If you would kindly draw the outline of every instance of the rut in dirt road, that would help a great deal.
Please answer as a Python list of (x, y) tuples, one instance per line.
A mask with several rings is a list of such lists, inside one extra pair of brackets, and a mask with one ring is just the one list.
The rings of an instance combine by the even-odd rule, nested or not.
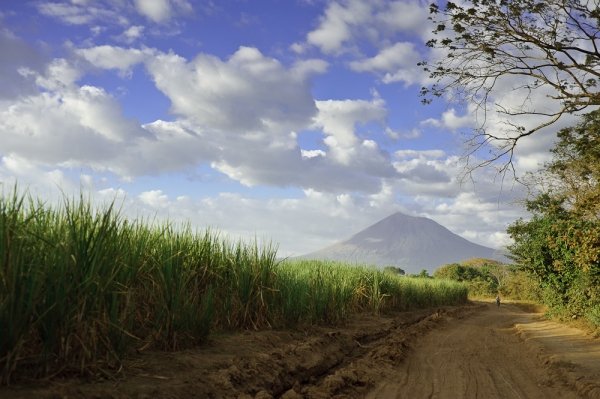
[(73, 398), (183, 398), (282, 399), (403, 398), (479, 398), (542, 399), (600, 398), (600, 343), (576, 329), (543, 319), (540, 314), (524, 312), (515, 305), (503, 305), (498, 309), (495, 304), (471, 303), (466, 305), (417, 310), (385, 315), (361, 314), (338, 326), (313, 326), (303, 330), (246, 332), (215, 337), (209, 345), (175, 353), (152, 352), (139, 354), (127, 363), (123, 377), (115, 380), (88, 382), (76, 379), (53, 382), (48, 385), (0, 387), (0, 397), (15, 399), (68, 397)]
[(482, 311), (458, 323), (452, 322), (431, 332), (417, 341), (404, 361), (398, 365), (392, 376), (378, 382), (368, 394), (366, 398), (530, 398), (578, 398), (582, 396), (574, 392), (573, 387), (566, 386), (556, 375), (555, 371), (541, 360), (536, 349), (520, 339), (513, 328), (516, 323), (530, 321), (532, 316), (524, 313), (513, 305), (504, 305), (499, 308), (490, 304)]

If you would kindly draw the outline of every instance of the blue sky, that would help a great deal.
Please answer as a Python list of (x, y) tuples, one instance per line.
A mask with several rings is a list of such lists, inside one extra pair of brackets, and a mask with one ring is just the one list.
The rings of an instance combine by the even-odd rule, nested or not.
[[(299, 255), (343, 239), (396, 211), (431, 218), (466, 238), (498, 249), (507, 243), (506, 226), (524, 213), (518, 202), (524, 191), (508, 177), (503, 183), (493, 168), (476, 171), (474, 182), (461, 180), (465, 136), (476, 123), (476, 111), (472, 104), (453, 102), (447, 97), (424, 107), (417, 92), (430, 81), (416, 63), (444, 56), (423, 46), (429, 37), (428, 2), (414, 1), (299, 0), (221, 1), (161, 0), (2, 0), (0, 8), (0, 177), (6, 188), (16, 183), (47, 199), (84, 190), (97, 202), (118, 198), (126, 214), (186, 221), (199, 228), (212, 227), (231, 237), (256, 238), (278, 242), (281, 256)], [(552, 137), (525, 141), (516, 157), (517, 173), (534, 170), (546, 157)], [(510, 87), (506, 85), (505, 99), (510, 100)]]

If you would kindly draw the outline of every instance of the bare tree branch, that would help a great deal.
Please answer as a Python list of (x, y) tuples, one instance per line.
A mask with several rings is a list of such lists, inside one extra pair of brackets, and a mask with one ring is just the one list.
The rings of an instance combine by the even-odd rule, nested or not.
[[(459, 4), (449, 1), (443, 9), (435, 4), (430, 5), (431, 19), (436, 27), (434, 31), (436, 37), (428, 42), (428, 46), (445, 51), (446, 56), (431, 65), (421, 63), (435, 83), (421, 90), (424, 103), (430, 103), (435, 97), (448, 96), (474, 104), (484, 116), (467, 141), (469, 148), (465, 155), (468, 161), (486, 149), (490, 150), (486, 159), (469, 165), (469, 171), (501, 162), (499, 172), (514, 171), (513, 161), (515, 149), (520, 141), (554, 124), (567, 114), (584, 111), (589, 107), (600, 105), (600, 53), (598, 48), (600, 39), (600, 0), (463, 0)], [(494, 95), (509, 81), (522, 91), (522, 102), (508, 106), (497, 102)], [(494, 133), (496, 126), (489, 126), (487, 114), (492, 111), (508, 117), (504, 134)], [(530, 106), (536, 93), (544, 93), (552, 107), (540, 109)], [(525, 126), (521, 118), (528, 116), (543, 118), (534, 125)]]

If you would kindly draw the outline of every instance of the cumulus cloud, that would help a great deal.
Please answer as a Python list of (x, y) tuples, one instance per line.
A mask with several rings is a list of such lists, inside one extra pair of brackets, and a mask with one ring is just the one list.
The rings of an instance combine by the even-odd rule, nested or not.
[(316, 102), (319, 111), (314, 120), (314, 126), (321, 129), (327, 136), (324, 141), (330, 149), (333, 158), (338, 162), (342, 164), (348, 165), (357, 155), (359, 139), (355, 133), (355, 129), (356, 125), (374, 121), (383, 125), (387, 112), (385, 106), (385, 102), (379, 98), (375, 98), (371, 101), (363, 100), (325, 100)]
[(141, 192), (138, 197), (141, 202), (153, 208), (165, 208), (169, 205), (169, 201), (168, 196), (163, 193), (162, 190), (152, 190), (148, 191)]
[(429, 13), (428, 9), (430, 1), (410, 1), (402, 0), (400, 1), (392, 1), (375, 15), (375, 20), (385, 26), (388, 30), (394, 32), (415, 33), (427, 38), (432, 33), (428, 21)]
[(36, 94), (21, 97), (9, 105), (0, 108), (0, 129), (3, 139), (0, 145), (0, 153), (11, 154), (49, 164), (62, 165), (93, 165), (94, 167), (110, 169), (106, 161), (110, 160), (113, 154), (120, 151), (120, 146), (136, 137), (144, 136), (145, 132), (135, 121), (124, 118), (118, 103), (102, 89), (86, 85), (80, 86), (75, 83), (80, 75), (79, 71), (64, 59), (56, 59), (48, 65), (44, 74), (36, 75), (34, 79), (43, 90)]
[(432, 126), (447, 129), (453, 131), (466, 127), (473, 128), (477, 126), (476, 106), (472, 105), (468, 107), (467, 112), (463, 115), (459, 115), (454, 107), (443, 112), (440, 119), (430, 118), (421, 122), (422, 125), (427, 126)]
[[(202, 53), (190, 61), (174, 53), (164, 53), (154, 49), (129, 49), (104, 45), (74, 51), (78, 56), (98, 68), (113, 69), (126, 73), (139, 63), (144, 64), (150, 77), (170, 101), (175, 121), (158, 120), (141, 126), (134, 120), (125, 117), (116, 99), (102, 88), (78, 83), (84, 71), (65, 59), (52, 60), (43, 73), (29, 72), (29, 77), (41, 88), (38, 92), (0, 111), (0, 129), (6, 138), (0, 146), (0, 153), (24, 156), (45, 164), (67, 167), (90, 167), (96, 170), (106, 170), (128, 179), (135, 176), (193, 169), (204, 164), (245, 185), (295, 186), (337, 193), (349, 189), (372, 193), (380, 190), (382, 179), (397, 177), (389, 155), (373, 140), (355, 133), (361, 125), (370, 122), (385, 125), (385, 104), (378, 96), (371, 100), (344, 100), (315, 102), (310, 91), (311, 77), (326, 70), (327, 64), (319, 60), (305, 60), (287, 67), (252, 48), (242, 47), (226, 60)], [(325, 149), (305, 149), (300, 147), (297, 132), (309, 128), (323, 129)]]
[[(344, 44), (352, 38), (354, 28), (364, 25), (372, 16), (372, 11), (369, 3), (358, 0), (350, 0), (343, 3), (335, 2), (330, 3), (321, 19), (320, 24), (318, 28), (308, 33), (307, 38), (307, 43), (319, 47), (323, 52), (328, 54), (341, 52)], [(300, 48), (296, 47), (297, 51)]]
[(92, 47), (76, 50), (75, 53), (83, 58), (95, 67), (105, 69), (114, 69), (118, 70), (122, 73), (126, 73), (130, 72), (131, 68), (137, 64), (141, 63), (153, 55), (154, 51), (146, 48), (142, 49), (130, 48), (126, 49), (121, 47), (106, 45)]
[(442, 150), (400, 150), (394, 153), (394, 160), (393, 164), (398, 173), (402, 176), (402, 186), (405, 194), (422, 195), (433, 195), (445, 197), (451, 197), (460, 191), (459, 183), (456, 178), (458, 168), (458, 158), (453, 156), (449, 156)]
[(411, 128), (410, 130), (406, 131), (399, 130), (395, 130), (387, 126), (384, 133), (390, 138), (394, 140), (398, 140), (402, 138), (407, 139), (416, 139), (421, 137), (422, 133), (421, 129), (417, 128)]
[(399, 42), (382, 49), (378, 54), (371, 58), (352, 61), (350, 64), (352, 70), (360, 72), (371, 72), (380, 75), (384, 83), (403, 82), (408, 85), (418, 83), (425, 80), (426, 76), (421, 67), (417, 66), (417, 60), (422, 58), (415, 48), (415, 44), (410, 42)]
[(311, 74), (323, 70), (322, 64), (315, 61), (312, 65), (306, 61), (296, 68), (286, 69), (279, 61), (265, 56), (256, 48), (240, 47), (226, 62), (209, 54), (201, 54), (189, 62), (182, 57), (173, 53), (164, 53), (158, 55), (148, 62), (147, 67), (158, 89), (167, 95), (172, 103), (172, 110), (175, 114), (192, 119), (202, 126), (227, 130), (243, 130), (260, 134), (263, 130), (281, 129), (293, 129), (307, 124), (316, 111), (308, 80)]
[(406, 59), (410, 58), (411, 62), (419, 56), (416, 52), (414, 43), (408, 42), (398, 42), (392, 46), (385, 48), (375, 57), (359, 61), (354, 61), (350, 64), (352, 69), (359, 72), (366, 71), (389, 71), (397, 68), (406, 63)]
[[(321, 17), (317, 28), (308, 33), (306, 37), (306, 44), (317, 47), (325, 54), (340, 54), (352, 49), (360, 39), (366, 39), (377, 45), (382, 42), (386, 46), (399, 34), (410, 35), (426, 39), (430, 34), (430, 28), (428, 22), (428, 3), (420, 1), (407, 1), (403, 0), (380, 2), (366, 2), (358, 0), (338, 0), (330, 3)], [(296, 43), (291, 47), (294, 52), (301, 53), (306, 49), (302, 43)]]
[(171, 6), (169, 0), (135, 0), (135, 6), (139, 13), (143, 15), (151, 20), (155, 22), (161, 22), (170, 19), (171, 15)]
[(127, 28), (119, 37), (119, 39), (125, 42), (130, 44), (142, 38), (144, 33), (145, 27), (140, 25), (135, 25)]
[[(311, 46), (319, 48), (321, 52), (331, 55), (350, 54), (349, 68), (358, 72), (369, 72), (379, 76), (382, 82), (387, 84), (401, 82), (407, 85), (428, 82), (428, 76), (417, 63), (422, 59), (429, 58), (426, 50), (418, 51), (415, 43), (424, 42), (430, 38), (432, 28), (428, 19), (428, 3), (421, 1), (387, 1), (367, 2), (356, 0), (338, 0), (330, 3), (321, 17), (317, 28), (306, 35), (306, 42), (293, 44), (290, 49), (299, 54), (303, 53)], [(369, 57), (364, 55), (366, 53), (375, 54)]]

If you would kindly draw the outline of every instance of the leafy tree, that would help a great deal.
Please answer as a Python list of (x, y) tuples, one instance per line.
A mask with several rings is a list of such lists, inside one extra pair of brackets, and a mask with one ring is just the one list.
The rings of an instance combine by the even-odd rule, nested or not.
[(529, 300), (540, 302), (542, 297), (542, 293), (539, 287), (538, 281), (529, 274), (513, 265), (507, 267), (508, 271), (508, 275), (504, 281), (501, 289), (499, 290), (503, 295), (512, 299)]
[(482, 277), (482, 273), (476, 268), (472, 266), (465, 265), (457, 263), (450, 264), (444, 265), (434, 271), (434, 278), (455, 280), (461, 282), (474, 280)]
[(461, 265), (468, 266), (472, 266), (478, 268), (479, 268), (492, 265), (499, 265), (497, 266), (503, 265), (503, 263), (494, 259), (482, 258), (475, 257), (475, 258), (466, 259), (466, 260), (460, 262)]
[(544, 188), (532, 199), (527, 202), (527, 209), (533, 214), (529, 221), (518, 220), (507, 230), (515, 242), (510, 248), (512, 256), (521, 269), (535, 277), (544, 292), (544, 301), (558, 314), (583, 315), (600, 315), (600, 205), (598, 201), (600, 197), (600, 111), (594, 111), (584, 116), (577, 126), (561, 130), (558, 134), (559, 139), (553, 150), (553, 160), (545, 166), (543, 173)]
[(391, 274), (405, 275), (405, 271), (401, 268), (396, 266), (387, 266), (383, 268), (384, 272), (393, 273)]
[(557, 199), (564, 201), (564, 206), (577, 216), (586, 219), (600, 219), (600, 111), (595, 111), (583, 116), (582, 120), (577, 126), (561, 130), (558, 134), (558, 142), (553, 150), (554, 160), (546, 167), (550, 176), (556, 183), (554, 189), (558, 194)]
[(486, 267), (487, 264), (478, 262), (477, 260), (473, 260), (469, 265), (469, 261), (444, 265), (434, 271), (434, 278), (440, 278), (453, 280), (465, 283), (468, 287), (471, 295), (482, 296), (491, 296), (496, 294), (498, 290), (498, 284), (496, 280)]
[(431, 278), (431, 277), (426, 269), (422, 269), (418, 274), (414, 274), (410, 275), (413, 277), (420, 278)]
[[(519, 140), (557, 122), (563, 115), (581, 111), (591, 106), (600, 105), (600, 52), (598, 46), (600, 35), (600, 10), (598, 1), (564, 0), (464, 0), (456, 3), (448, 0), (444, 8), (432, 3), (430, 11), (436, 37), (428, 42), (428, 46), (440, 50), (445, 55), (431, 65), (421, 63), (436, 83), (422, 89), (425, 102), (430, 102), (433, 97), (449, 94), (478, 105), (483, 112), (482, 122), (470, 139), (472, 154), (488, 144), (493, 144), (489, 158), (476, 166), (484, 166), (501, 159), (507, 160), (503, 168), (511, 167), (514, 150)], [(495, 103), (493, 95), (499, 88), (506, 85), (520, 89), (524, 96), (509, 108)], [(509, 116), (505, 122), (511, 127), (502, 136), (492, 132), (486, 127), (486, 115), (491, 109)], [(554, 110), (541, 110), (529, 108), (529, 101), (536, 92), (557, 102)], [(534, 126), (526, 128), (516, 120), (522, 115), (534, 115), (539, 122)]]

